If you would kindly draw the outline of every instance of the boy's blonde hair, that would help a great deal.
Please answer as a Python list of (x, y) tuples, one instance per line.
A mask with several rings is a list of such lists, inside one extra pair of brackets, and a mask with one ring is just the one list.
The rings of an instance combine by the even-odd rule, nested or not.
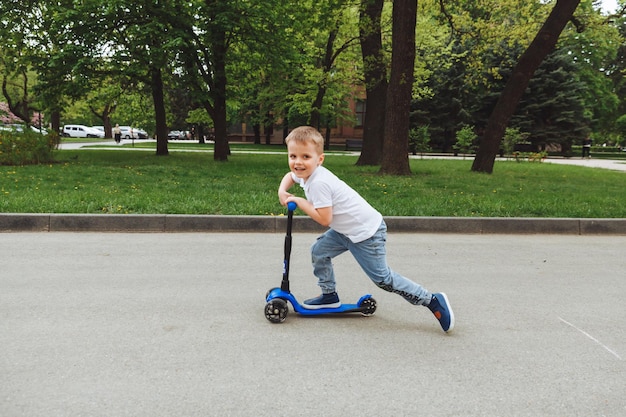
[(291, 141), (303, 143), (313, 143), (319, 155), (323, 154), (324, 143), (324, 139), (320, 132), (316, 129), (310, 126), (301, 126), (292, 130), (286, 138), (285, 143), (287, 144)]

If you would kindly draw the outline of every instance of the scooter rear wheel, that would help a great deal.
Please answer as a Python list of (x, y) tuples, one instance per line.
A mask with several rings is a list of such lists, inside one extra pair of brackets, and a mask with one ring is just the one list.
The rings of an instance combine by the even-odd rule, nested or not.
[(280, 298), (276, 298), (271, 300), (266, 304), (265, 309), (265, 316), (270, 322), (275, 323), (280, 323), (284, 322), (287, 316), (288, 312), (288, 305), (286, 300)]

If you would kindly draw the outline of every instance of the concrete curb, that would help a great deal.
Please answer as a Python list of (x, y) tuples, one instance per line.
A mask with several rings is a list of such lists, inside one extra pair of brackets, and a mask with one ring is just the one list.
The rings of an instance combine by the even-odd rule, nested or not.
[[(111, 215), (71, 214), (36, 214), (0, 213), (0, 232), (173, 232), (254, 232), (283, 233), (286, 228), (286, 216), (227, 216), (205, 215)], [(525, 218), (471, 218), (449, 217), (385, 217), (390, 232), (419, 233), (501, 234), (559, 234), (582, 235), (626, 235), (626, 219)], [(294, 230), (301, 232), (320, 232), (325, 229), (306, 216), (294, 216)]]

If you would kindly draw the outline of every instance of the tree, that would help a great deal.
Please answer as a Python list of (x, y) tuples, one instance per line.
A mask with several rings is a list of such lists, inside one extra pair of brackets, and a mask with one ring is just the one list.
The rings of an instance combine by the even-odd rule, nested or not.
[(560, 34), (578, 6), (581, 0), (557, 0), (556, 4), (542, 27), (530, 45), (520, 58), (497, 103), (488, 121), (483, 138), (480, 144), (472, 166), (472, 171), (479, 172), (492, 173), (495, 161), (505, 129), (519, 102), (532, 76), (547, 54), (553, 49), (557, 42)]
[[(38, 68), (45, 85), (42, 89), (56, 92), (57, 96), (65, 94), (74, 99), (87, 97), (90, 92), (98, 91), (107, 83), (120, 83), (121, 93), (140, 84), (149, 86), (153, 99), (157, 140), (157, 155), (167, 155), (167, 127), (162, 72), (169, 64), (181, 35), (177, 29), (176, 20), (187, 12), (186, 3), (178, 0), (164, 3), (156, 3), (150, 0), (143, 0), (127, 4), (120, 0), (113, 0), (105, 3), (95, 0), (76, 2), (65, 0), (58, 2), (45, 2), (46, 9), (40, 13), (49, 24), (49, 32), (54, 42), (50, 42), (44, 37), (37, 42), (42, 45), (50, 45), (45, 56), (41, 56)], [(93, 109), (105, 123), (115, 103), (114, 96), (108, 95), (106, 100), (92, 104)], [(61, 90), (55, 90), (54, 83), (60, 84), (58, 80), (64, 80)]]
[(392, 45), (391, 74), (387, 94), (387, 105), (385, 113), (384, 145), (380, 173), (396, 175), (410, 175), (408, 152), (408, 139), (410, 123), (409, 116), (414, 76), (415, 48), (415, 34), (417, 7), (417, 0), (395, 0), (393, 6), (393, 22)]
[(28, 30), (30, 14), (29, 9), (32, 5), (9, 0), (0, 4), (0, 64), (1, 92), (11, 112), (25, 124), (30, 124), (32, 115), (35, 110), (34, 104), (35, 100), (32, 93), (33, 80), (36, 76), (30, 64), (34, 48), (31, 43), (32, 30)]
[(29, 91), (29, 79), (27, 70), (24, 68), (9, 69), (3, 77), (1, 85), (1, 90), (11, 112), (25, 123), (29, 125), (32, 113), (35, 110), (32, 106)]
[(614, 116), (619, 118), (626, 113), (626, 80), (623, 75), (624, 71), (626, 71), (626, 43), (622, 40), (626, 38), (626, 18), (620, 17), (614, 20), (615, 27), (619, 30), (622, 41), (617, 49), (615, 58), (609, 62), (606, 69), (609, 77), (612, 81), (613, 89), (616, 95), (621, 98)]
[(230, 152), (228, 141), (226, 97), (227, 79), (226, 69), (228, 49), (230, 45), (229, 40), (234, 37), (234, 33), (240, 22), (242, 11), (236, 10), (236, 5), (228, 4), (215, 0), (208, 0), (198, 7), (199, 24), (201, 29), (198, 33), (194, 33), (193, 27), (187, 26), (188, 43), (194, 48), (186, 51), (192, 59), (189, 63), (188, 69), (194, 72), (191, 79), (202, 94), (198, 99), (214, 122), (215, 136), (214, 161), (227, 161)]
[(412, 155), (417, 155), (418, 151), (423, 158), (423, 152), (429, 152), (431, 149), (429, 142), (430, 142), (430, 138), (428, 126), (419, 126), (419, 127), (411, 129), (409, 133), (409, 149)]
[(472, 152), (474, 142), (477, 136), (474, 132), (473, 127), (465, 125), (460, 130), (456, 132), (456, 142), (453, 146), (453, 149), (463, 154), (463, 159), (465, 159), (465, 154)]
[(381, 23), (381, 17), (384, 4), (384, 0), (362, 0), (360, 6), (360, 17), (359, 21), (360, 41), (362, 54), (364, 83), (366, 90), (366, 111), (363, 128), (363, 147), (356, 165), (376, 165), (380, 163), (382, 155), (384, 131), (387, 88), (388, 87), (386, 63), (382, 44)]
[(509, 128), (507, 127), (504, 134), (502, 144), (503, 154), (507, 156), (512, 155), (515, 149), (515, 145), (525, 143), (527, 139), (529, 134), (527, 132), (523, 132), (518, 128)]
[(162, 156), (169, 155), (163, 74), (171, 64), (173, 55), (179, 48), (185, 33), (185, 24), (192, 14), (187, 2), (177, 0), (168, 2), (154, 2), (150, 0), (143, 0), (130, 3), (116, 1), (107, 5), (96, 5), (96, 10), (106, 17), (107, 21), (103, 24), (108, 34), (107, 40), (112, 41), (117, 47), (112, 61), (124, 74), (149, 86), (151, 92), (154, 109), (156, 134), (157, 139), (156, 154)]
[(305, 1), (299, 3), (298, 20), (290, 30), (294, 32), (292, 39), (298, 46), (299, 57), (295, 58), (289, 74), (291, 92), (287, 93), (287, 118), (290, 126), (303, 122), (321, 130), (326, 127), (326, 145), (329, 146), (330, 128), (335, 126), (339, 120), (354, 120), (353, 114), (348, 113), (347, 98), (354, 93), (354, 86), (361, 81), (356, 63), (358, 42), (356, 9), (347, 0), (329, 0), (324, 2), (313, 2)]
[(619, 135), (619, 142), (623, 144), (626, 143), (626, 114), (617, 118), (616, 123), (616, 128)]
[(582, 1), (576, 12), (576, 16), (581, 15), (578, 19), (580, 27), (585, 30), (571, 31), (562, 42), (564, 48), (568, 48), (576, 61), (582, 68), (578, 71), (581, 81), (587, 86), (585, 94), (585, 106), (592, 115), (591, 129), (606, 138), (615, 133), (615, 127), (614, 123), (621, 113), (619, 109), (620, 105), (624, 108), (624, 103), (619, 104), (625, 96), (623, 92), (624, 80), (623, 73), (626, 62), (624, 58), (624, 37), (626, 33), (623, 15), (626, 6), (622, 6), (614, 16), (604, 16), (598, 11), (589, 11), (591, 7)]
[(564, 154), (569, 154), (573, 143), (579, 142), (589, 135), (590, 116), (591, 112), (586, 112), (584, 99), (586, 92), (585, 86), (580, 80), (579, 65), (571, 59), (571, 55), (568, 50), (557, 49), (546, 57), (530, 81), (526, 92), (522, 97), (518, 105), (518, 109), (511, 119), (511, 124), (519, 128), (523, 131), (529, 133), (529, 140), (536, 153), (550, 145), (558, 145)]
[[(241, 56), (241, 50), (245, 50), (246, 46), (250, 44), (253, 58), (258, 59), (258, 54), (270, 56), (280, 53), (284, 48), (279, 43), (285, 33), (292, 32), (283, 26), (290, 22), (290, 14), (287, 8), (293, 6), (276, 1), (270, 2), (228, 2), (216, 0), (195, 1), (195, 12), (188, 18), (189, 23), (181, 22), (185, 29), (185, 41), (182, 54), (178, 57), (187, 76), (183, 79), (194, 89), (194, 101), (200, 103), (210, 116), (214, 123), (215, 143), (214, 160), (227, 162), (229, 153), (228, 136), (228, 123), (227, 100), (231, 83), (228, 76), (242, 73), (233, 70), (233, 54)], [(272, 68), (278, 75), (286, 76), (284, 68)]]
[(475, 91), (469, 89), (465, 79), (467, 72), (462, 50), (458, 46), (439, 58), (429, 63), (432, 73), (425, 85), (431, 94), (417, 97), (413, 100), (411, 107), (411, 126), (428, 125), (431, 138), (431, 145), (436, 149), (443, 152), (448, 152), (455, 143), (455, 132), (465, 124), (473, 123), (472, 112), (475, 103), (481, 101), (480, 95)]

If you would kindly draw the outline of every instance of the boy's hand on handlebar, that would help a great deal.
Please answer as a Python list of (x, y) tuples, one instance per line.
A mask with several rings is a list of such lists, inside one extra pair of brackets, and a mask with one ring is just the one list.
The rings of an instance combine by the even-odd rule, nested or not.
[(285, 192), (281, 192), (279, 191), (278, 195), (280, 204), (283, 206), (286, 206), (290, 198), (294, 197), (293, 196), (291, 193)]

